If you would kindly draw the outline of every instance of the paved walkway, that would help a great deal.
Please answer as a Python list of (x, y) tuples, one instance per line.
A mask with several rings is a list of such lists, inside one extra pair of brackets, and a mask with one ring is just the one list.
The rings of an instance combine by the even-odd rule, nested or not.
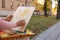
[(39, 34), (34, 38), (31, 40), (60, 40), (60, 22), (57, 23), (50, 28), (43, 32), (44, 33)]
[(14, 13), (14, 11), (3, 11), (5, 10), (1, 11), (0, 9), (0, 16), (3, 15), (4, 16), (9, 15)]

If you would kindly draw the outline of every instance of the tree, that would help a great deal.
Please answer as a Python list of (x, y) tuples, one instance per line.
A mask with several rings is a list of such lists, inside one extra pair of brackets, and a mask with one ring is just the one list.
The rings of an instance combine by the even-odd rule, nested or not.
[(47, 10), (47, 0), (45, 0), (44, 5), (44, 11), (45, 15), (44, 13), (45, 17), (48, 17)]
[(27, 0), (25, 0), (25, 6), (27, 6)]
[(33, 4), (31, 5), (36, 7), (36, 10), (39, 10), (41, 12), (45, 11), (43, 10), (44, 4), (41, 4), (36, 1), (34, 1), (30, 4)]
[(48, 11), (49, 13), (47, 14), (51, 15), (52, 13), (52, 0), (48, 0), (47, 7), (48, 5)]
[(57, 17), (55, 18), (60, 19), (60, 0), (58, 2), (57, 14)]
[(49, 14), (50, 16), (52, 12), (52, 1), (48, 0), (44, 0), (46, 1), (44, 3), (46, 4), (41, 4), (35, 1), (32, 2), (32, 5), (36, 7), (36, 10), (40, 10), (38, 11), (42, 12), (44, 11), (45, 13), (44, 14), (46, 18)]

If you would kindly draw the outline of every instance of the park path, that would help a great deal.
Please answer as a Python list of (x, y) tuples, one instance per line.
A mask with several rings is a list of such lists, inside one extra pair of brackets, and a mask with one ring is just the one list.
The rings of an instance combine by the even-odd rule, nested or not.
[(0, 16), (5, 16), (10, 15), (14, 13), (14, 11), (8, 11), (0, 10)]
[(30, 40), (60, 40), (60, 22), (59, 22), (54, 25), (50, 27), (50, 28), (39, 34), (35, 37), (32, 39)]

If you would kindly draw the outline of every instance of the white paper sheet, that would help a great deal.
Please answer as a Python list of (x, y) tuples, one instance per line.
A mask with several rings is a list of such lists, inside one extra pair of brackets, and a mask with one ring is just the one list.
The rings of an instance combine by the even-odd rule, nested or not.
[(22, 27), (19, 28), (19, 30), (17, 26), (15, 29), (17, 28), (18, 30), (24, 32), (25, 29), (33, 13), (35, 9), (35, 7), (18, 7), (14, 14), (12, 15), (14, 16), (12, 20), (10, 21), (12, 22), (16, 22), (24, 19), (26, 23), (23, 29)]

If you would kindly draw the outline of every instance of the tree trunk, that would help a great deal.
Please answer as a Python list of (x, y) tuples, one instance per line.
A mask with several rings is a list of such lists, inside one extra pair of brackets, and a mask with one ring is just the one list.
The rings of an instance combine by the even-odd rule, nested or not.
[(27, 0), (25, 0), (25, 6), (27, 6)]
[(51, 5), (50, 6), (50, 10), (49, 15), (53, 14), (52, 13), (52, 1), (50, 1)]
[(45, 0), (44, 5), (44, 11), (45, 15), (44, 13), (45, 17), (48, 17), (47, 10), (47, 1)]
[(55, 18), (60, 19), (60, 0), (58, 2), (57, 14), (57, 17)]

